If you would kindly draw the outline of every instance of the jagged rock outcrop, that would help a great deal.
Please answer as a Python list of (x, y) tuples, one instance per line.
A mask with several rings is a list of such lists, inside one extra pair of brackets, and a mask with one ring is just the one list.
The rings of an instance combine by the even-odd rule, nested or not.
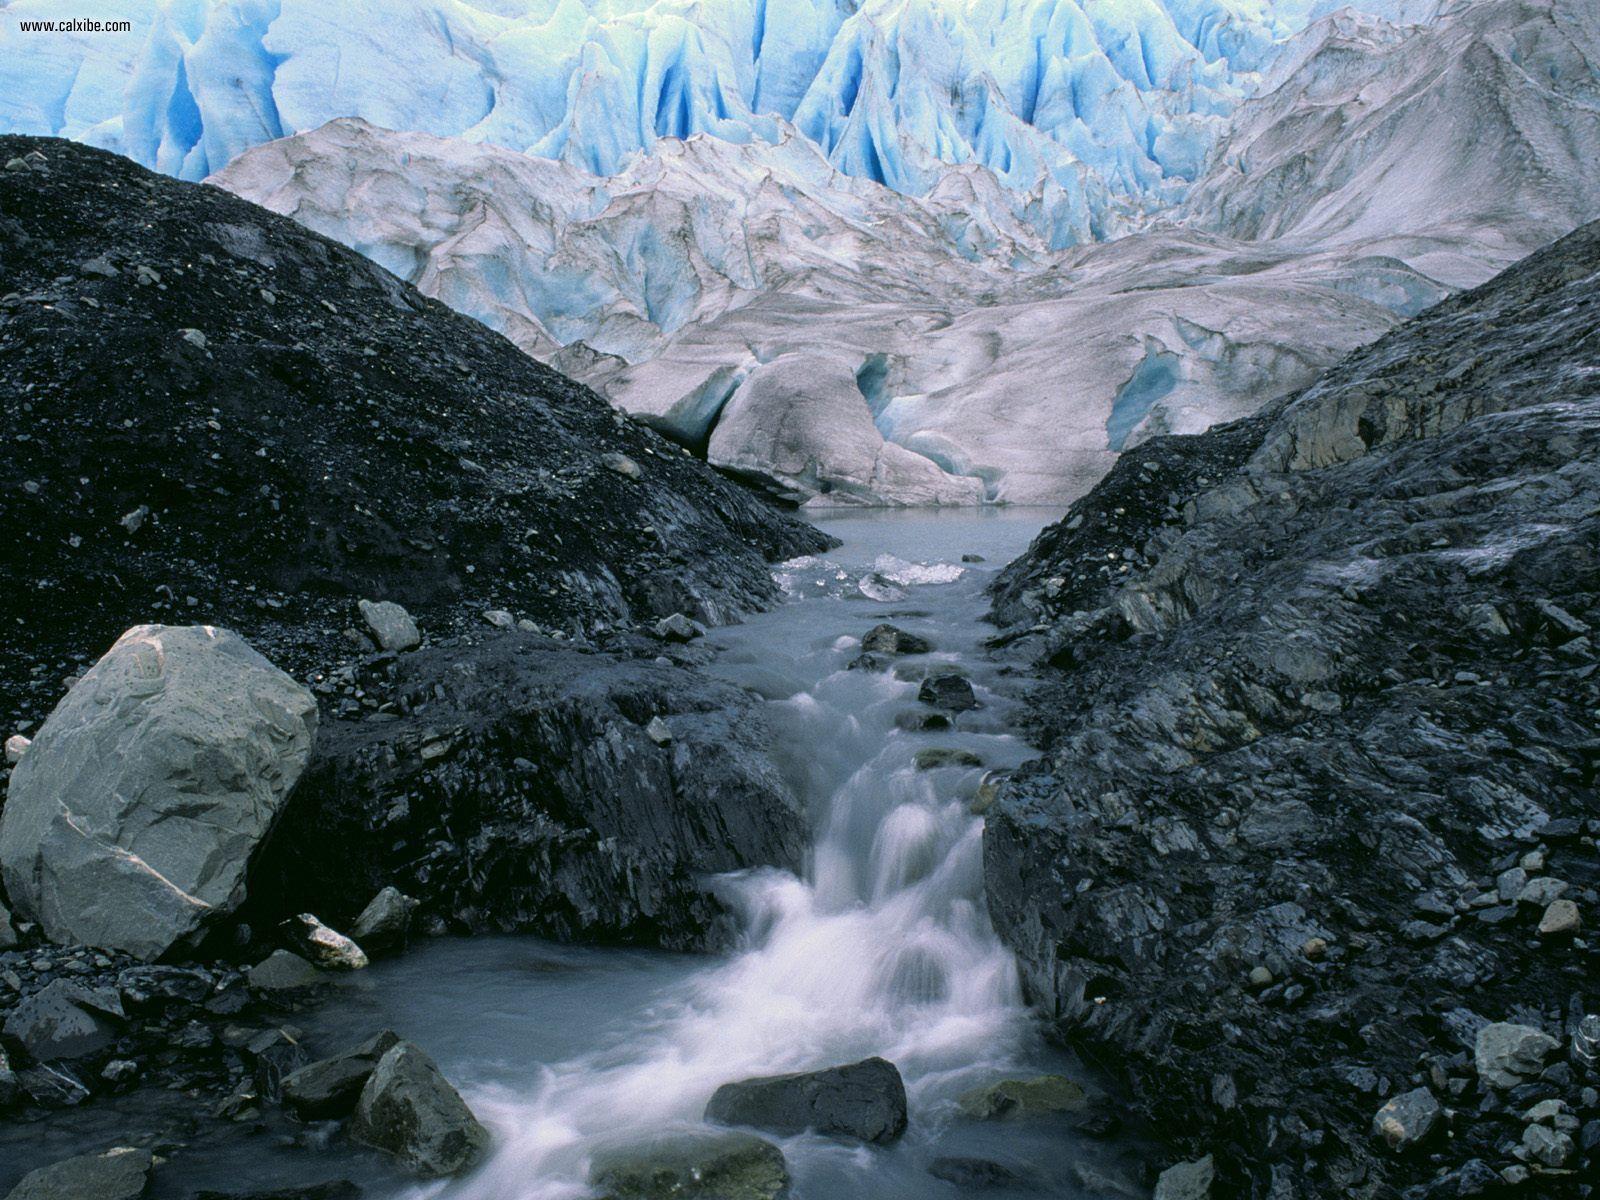
[[(321, 731), (318, 752), (252, 879), (252, 898), (240, 917), (258, 929), (308, 907), (336, 923), (354, 919), (382, 886), (395, 886), (421, 904), (416, 917), (462, 931), (528, 931), (554, 937), (690, 947), (725, 931), (720, 904), (704, 888), (705, 875), (762, 864), (798, 867), (806, 846), (806, 814), (767, 756), (770, 735), (756, 699), (737, 688), (652, 659), (658, 643), (637, 644), (641, 656), (574, 648), (522, 631), (490, 631), (479, 638), (371, 660), (355, 681), (385, 719), (330, 720)], [(670, 734), (663, 743), (650, 733), (656, 721)]]
[(314, 696), (228, 630), (210, 627), (141, 625), (128, 630), (56, 707), (12, 775), (0, 821), (0, 872), (11, 900), (54, 941), (123, 950), (152, 961), (187, 944), (244, 900), (247, 868), (313, 753), (318, 713)]
[[(360, 598), (398, 602), (436, 639), (489, 608), (565, 630), (685, 612), (709, 623), (727, 620), (776, 596), (764, 559), (818, 550), (825, 541), (476, 323), (421, 295), (360, 255), (216, 188), (178, 182), (101, 151), (60, 140), (0, 137), (0, 192), (0, 410), (9, 438), (0, 467), (0, 516), (10, 534), (0, 548), (0, 720), (41, 720), (65, 678), (133, 623), (156, 620), (225, 624), (294, 676), (348, 652)], [(636, 477), (608, 468), (608, 455), (633, 461)]]
[[(1236, 1196), (1460, 1196), (1490, 1180), (1528, 1179), (1541, 1196), (1579, 1195), (1596, 1151), (1544, 1119), (1596, 1122), (1592, 1040), (1600, 1028), (1600, 948), (1549, 905), (1567, 899), (1585, 920), (1599, 907), (1596, 709), (1600, 695), (1600, 225), (1590, 225), (1352, 355), (1306, 391), (1256, 417), (1191, 438), (1157, 438), (1131, 454), (1000, 578), (994, 610), (1016, 645), (1040, 656), (1045, 680), (1031, 706), (1046, 755), (1014, 775), (987, 816), (984, 865), (995, 927), (1020, 955), (1028, 990), (1065, 1035), (1119, 1074), (1182, 1159), (1214, 1154), (1219, 1187)], [(1479, 1038), (1504, 1025), (1539, 1051), (1502, 1075)], [(1443, 1111), (1431, 1122), (1416, 1089), (1425, 1088)], [(1379, 1110), (1405, 1093), (1404, 1113)]]

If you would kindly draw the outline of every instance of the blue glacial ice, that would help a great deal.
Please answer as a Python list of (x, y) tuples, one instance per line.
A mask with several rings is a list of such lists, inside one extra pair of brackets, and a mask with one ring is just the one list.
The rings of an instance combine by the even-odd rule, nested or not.
[[(1117, 233), (1130, 218), (1172, 202), (1196, 176), (1234, 106), (1253, 89), (1279, 43), (1338, 0), (654, 0), (82, 0), (73, 15), (133, 22), (130, 34), (23, 34), (20, 21), (60, 17), (59, 0), (12, 0), (0, 38), (0, 131), (80, 138), (182, 178), (202, 179), (254, 145), (352, 115), (382, 127), (490, 142), (609, 176), (660, 139), (706, 134), (735, 143), (779, 140), (790, 121), (840, 170), (919, 197), (936, 188), (951, 164), (982, 164), (1011, 191), (1037, 197), (1038, 224), (1058, 246)], [(1391, 16), (1424, 17), (1437, 0), (1356, 0), (1357, 7)]]

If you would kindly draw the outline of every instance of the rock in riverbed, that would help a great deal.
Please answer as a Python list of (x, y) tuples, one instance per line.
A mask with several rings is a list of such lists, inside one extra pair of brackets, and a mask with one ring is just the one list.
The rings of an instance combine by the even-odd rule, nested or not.
[(283, 1102), (304, 1120), (315, 1120), (344, 1117), (353, 1111), (364, 1088), (383, 1056), (401, 1041), (395, 1033), (385, 1030), (350, 1051), (312, 1063), (295, 1071), (282, 1081)]
[(857, 1063), (819, 1071), (753, 1078), (720, 1086), (706, 1107), (705, 1120), (721, 1124), (742, 1125), (785, 1136), (811, 1131), (878, 1144), (893, 1142), (904, 1133), (907, 1123), (907, 1099), (902, 1079), (895, 1065), (876, 1057)]
[(59, 704), (12, 775), (0, 828), (0, 866), (11, 899), (55, 941), (121, 949), (152, 960), (187, 941), (243, 900), (247, 867), (310, 758), (317, 725), (317, 707), (311, 694), (230, 632), (212, 627), (147, 625), (130, 628)]
[(364, 950), (371, 952), (389, 952), (403, 947), (409, 935), (412, 921), (419, 902), (405, 895), (393, 886), (386, 886), (378, 893), (357, 918), (351, 929), (351, 935)]
[(784, 1156), (777, 1146), (748, 1133), (693, 1130), (659, 1136), (596, 1153), (591, 1164), (590, 1180), (606, 1200), (780, 1200), (787, 1195), (790, 1179)]
[(964, 1094), (959, 1102), (963, 1115), (980, 1120), (1031, 1118), (1082, 1111), (1088, 1107), (1088, 1098), (1083, 1088), (1072, 1080), (1060, 1075), (1046, 1075), (1027, 1078), (1003, 1080), (976, 1088)]
[(363, 969), (369, 965), (368, 957), (359, 945), (349, 937), (329, 927), (313, 914), (300, 913), (282, 923), (280, 928), (284, 938), (300, 955), (315, 966), (326, 970), (347, 971)]
[(354, 1139), (388, 1153), (414, 1174), (428, 1179), (460, 1174), (477, 1164), (489, 1147), (489, 1135), (428, 1056), (412, 1043), (400, 1042), (383, 1053), (363, 1087), (348, 1129)]
[(7, 1195), (6, 1200), (137, 1200), (147, 1191), (153, 1158), (148, 1151), (128, 1148), (117, 1148), (101, 1154), (73, 1158), (31, 1172)]

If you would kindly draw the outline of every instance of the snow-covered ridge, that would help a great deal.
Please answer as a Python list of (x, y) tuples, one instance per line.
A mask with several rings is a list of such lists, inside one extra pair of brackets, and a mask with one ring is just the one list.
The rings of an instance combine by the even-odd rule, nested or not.
[[(952, 166), (983, 166), (1020, 199), (1006, 201), (1055, 247), (1116, 234), (1142, 213), (1172, 203), (1199, 172), (1231, 109), (1252, 90), (1279, 42), (1343, 0), (535, 0), (85, 0), (73, 16), (133, 21), (132, 34), (23, 35), (20, 20), (60, 17), (60, 0), (9, 0), (0, 29), (0, 131), (67, 136), (111, 149), (181, 178), (203, 179), (254, 145), (352, 116), (386, 128), (489, 142), (609, 177), (660, 140), (705, 134), (736, 144), (780, 141), (792, 125), (840, 171), (922, 197), (938, 188)], [(1353, 0), (1364, 11), (1415, 17), (1431, 12), (1439, 0)]]

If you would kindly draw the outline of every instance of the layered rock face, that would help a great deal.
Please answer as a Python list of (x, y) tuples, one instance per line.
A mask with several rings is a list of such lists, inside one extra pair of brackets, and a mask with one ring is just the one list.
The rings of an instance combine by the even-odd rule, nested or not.
[(357, 598), (401, 602), (435, 638), (489, 607), (570, 631), (682, 611), (715, 623), (776, 595), (764, 559), (816, 550), (826, 542), (600, 400), (349, 250), (217, 189), (181, 183), (68, 141), (0, 138), (0, 262), (0, 412), (12, 437), (0, 468), (0, 513), (12, 534), (0, 550), (0, 717), (41, 719), (62, 684), (131, 625), (155, 619), (221, 623), (294, 675), (339, 656)]
[[(458, 931), (524, 931), (558, 938), (695, 948), (729, 931), (705, 877), (761, 863), (798, 868), (806, 848), (806, 814), (765, 753), (771, 737), (756, 700), (739, 689), (648, 658), (568, 648), (541, 636), (512, 631), (369, 663), (354, 682), (391, 719), (330, 722), (287, 816), (254, 873), (245, 918), (260, 928), (307, 907), (338, 923), (355, 917), (381, 887), (391, 884), (422, 903), (418, 917)], [(660, 643), (637, 647), (653, 657)]]
[(995, 614), (1046, 668), (1032, 709), (1047, 755), (1018, 774), (986, 818), (986, 879), (996, 929), (1020, 954), (1029, 990), (1062, 1031), (1119, 1073), (1186, 1159), (1212, 1154), (1229, 1196), (1315, 1196), (1462, 1195), (1538, 1172), (1539, 1195), (1564, 1195), (1595, 1164), (1576, 1127), (1600, 1116), (1584, 1076), (1593, 1067), (1598, 953), (1587, 931), (1598, 907), (1595, 713), (1600, 693), (1600, 225), (1591, 225), (1347, 358), (1308, 390), (1256, 417), (1191, 438), (1158, 438), (1132, 452), (999, 580)]
[(139, 626), (129, 630), (61, 702), (12, 774), (0, 823), (0, 865), (8, 895), (54, 941), (123, 950), (153, 960), (194, 937), (244, 899), (246, 870), (312, 755), (318, 710), (313, 695), (226, 630), (198, 627)]

